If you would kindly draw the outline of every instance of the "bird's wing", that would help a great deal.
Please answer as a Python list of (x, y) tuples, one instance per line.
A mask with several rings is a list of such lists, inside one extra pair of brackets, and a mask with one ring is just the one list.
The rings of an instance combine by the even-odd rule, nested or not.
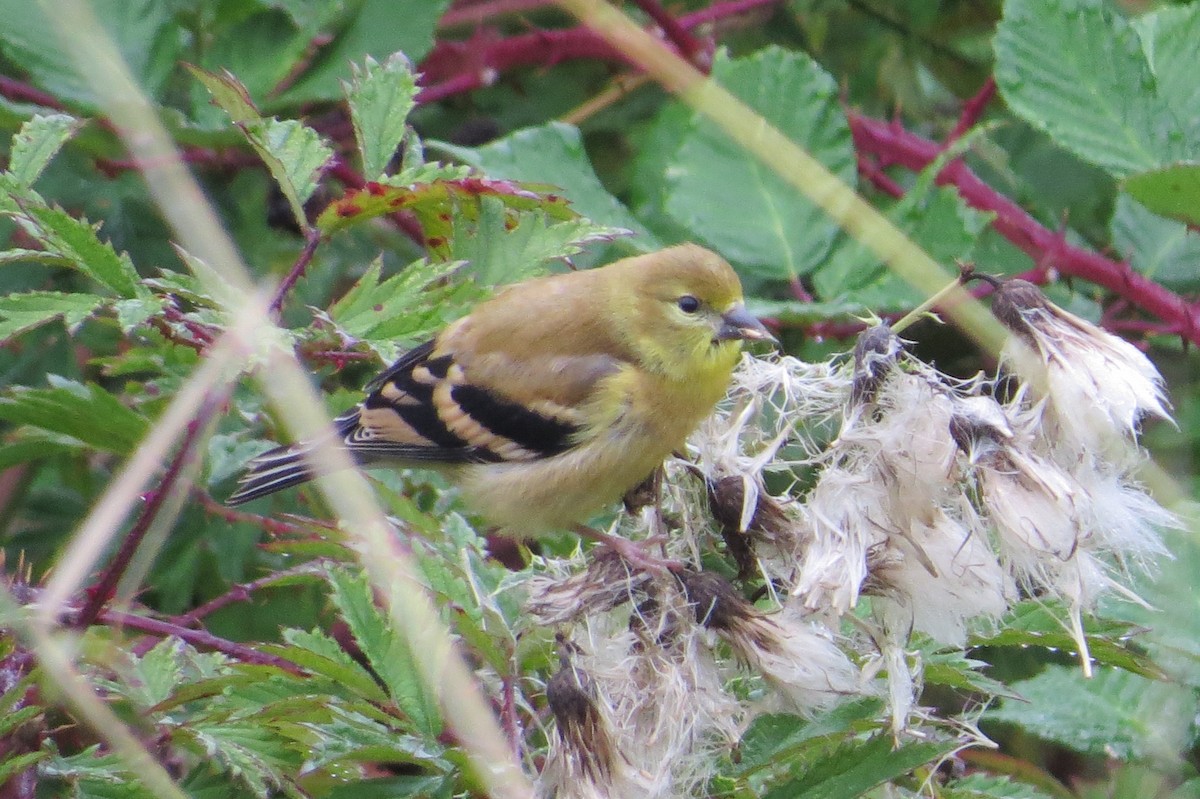
[(620, 369), (620, 363), (610, 356), (594, 353), (544, 353), (535, 358), (512, 353), (502, 347), (489, 350), (458, 346), (472, 337), (449, 335), (408, 352), (369, 385), (370, 393), (358, 407), (336, 420), (347, 447), (363, 460), (404, 460), (447, 463), (525, 461), (553, 456), (574, 447), (587, 427), (586, 403), (598, 382)]

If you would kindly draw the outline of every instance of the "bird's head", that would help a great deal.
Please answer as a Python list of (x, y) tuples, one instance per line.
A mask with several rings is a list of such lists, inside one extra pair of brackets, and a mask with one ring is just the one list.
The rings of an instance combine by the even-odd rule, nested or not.
[(648, 369), (665, 374), (683, 376), (711, 364), (732, 366), (744, 340), (774, 340), (770, 333), (744, 306), (741, 284), (732, 267), (718, 255), (695, 244), (685, 244), (621, 262), (623, 274), (616, 283), (620, 285), (616, 312), (625, 317), (623, 326), (631, 335), (630, 344)]

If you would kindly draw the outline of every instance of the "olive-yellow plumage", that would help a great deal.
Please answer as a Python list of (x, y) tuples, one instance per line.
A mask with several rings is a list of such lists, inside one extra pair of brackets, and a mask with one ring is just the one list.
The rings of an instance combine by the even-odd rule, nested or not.
[[(388, 463), (440, 469), (458, 482), (469, 505), (490, 522), (519, 537), (572, 528), (619, 500), (676, 450), (725, 393), (743, 339), (769, 339), (769, 333), (744, 309), (739, 278), (721, 257), (699, 246), (686, 244), (594, 269), (539, 278), (506, 288), (422, 346), (410, 351), (369, 385), (366, 400), (336, 421), (342, 442), (362, 464)], [(311, 448), (302, 444), (277, 449), (255, 458), (230, 503), (241, 503), (313, 478), (305, 453)]]

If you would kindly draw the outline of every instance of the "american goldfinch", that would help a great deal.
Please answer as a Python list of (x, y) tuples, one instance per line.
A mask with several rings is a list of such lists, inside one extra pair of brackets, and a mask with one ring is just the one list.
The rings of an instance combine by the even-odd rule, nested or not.
[[(469, 506), (510, 535), (521, 537), (576, 528), (643, 481), (684, 441), (724, 395), (744, 340), (771, 339), (769, 332), (744, 307), (739, 279), (725, 259), (697, 245), (686, 244), (593, 269), (538, 278), (508, 287), (422, 345), (410, 351), (369, 384), (365, 400), (335, 421), (340, 440), (359, 463), (437, 468), (457, 481)], [(311, 445), (303, 443), (275, 449), (252, 460), (229, 504), (239, 504), (314, 478)]]

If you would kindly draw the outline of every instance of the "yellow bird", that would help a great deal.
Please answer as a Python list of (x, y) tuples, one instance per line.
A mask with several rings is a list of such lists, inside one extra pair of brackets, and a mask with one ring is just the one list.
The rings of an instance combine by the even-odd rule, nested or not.
[[(528, 537), (556, 530), (574, 530), (648, 477), (684, 441), (724, 395), (744, 340), (772, 340), (769, 332), (744, 308), (740, 280), (725, 259), (695, 244), (685, 244), (595, 269), (537, 278), (507, 288), (405, 355), (368, 385), (365, 401), (335, 420), (341, 441), (359, 463), (437, 468), (457, 481), (469, 506), (510, 535)], [(314, 478), (310, 444), (303, 443), (274, 449), (252, 460), (229, 504), (240, 504)]]

